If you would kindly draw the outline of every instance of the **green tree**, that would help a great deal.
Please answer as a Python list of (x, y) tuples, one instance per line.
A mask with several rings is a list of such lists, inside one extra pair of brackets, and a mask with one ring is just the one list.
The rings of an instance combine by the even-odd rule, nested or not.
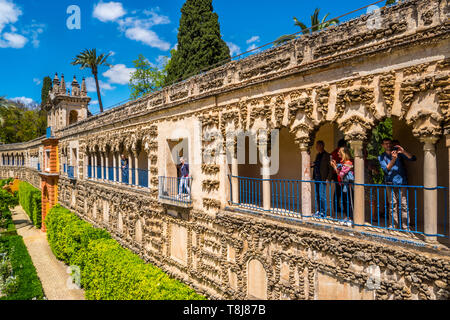
[[(393, 139), (393, 127), (392, 120), (393, 119), (389, 118), (384, 121), (379, 123), (377, 127), (372, 130), (372, 134), (367, 146), (367, 159), (379, 165), (378, 160), (378, 156), (382, 154), (384, 151), (382, 147), (382, 140), (386, 138)], [(374, 177), (374, 182), (379, 184), (383, 183), (384, 179), (384, 174), (380, 167), (378, 167), (379, 174)]]
[(41, 91), (41, 108), (42, 110), (47, 102), (47, 101), (49, 93), (52, 88), (52, 81), (50, 77), (49, 76), (45, 76), (43, 80), (43, 85)]
[(96, 49), (86, 49), (75, 57), (71, 64), (74, 65), (80, 65), (80, 69), (90, 68), (95, 80), (100, 110), (100, 112), (103, 112), (103, 106), (101, 98), (99, 83), (98, 78), (98, 68), (101, 66), (106, 66), (111, 67), (111, 65), (107, 62), (107, 58), (111, 55), (111, 53), (107, 54), (101, 54), (97, 57)]
[[(314, 13), (311, 17), (311, 28), (307, 27), (304, 23), (300, 22), (296, 17), (293, 18), (295, 27), (296, 26), (301, 28), (303, 34), (309, 34), (313, 32), (319, 31), (328, 27), (331, 25), (338, 24), (340, 20), (334, 19), (327, 21), (329, 13), (324, 16), (320, 21), (319, 17), (320, 9), (316, 8)], [(295, 38), (295, 35), (284, 35), (275, 40), (274, 45), (279, 45), (283, 43), (291, 40)]]
[(131, 76), (129, 83), (130, 88), (131, 92), (130, 97), (133, 99), (143, 96), (147, 94), (158, 90), (162, 88), (166, 74), (165, 69), (166, 63), (160, 71), (158, 68), (152, 66), (148, 60), (141, 53), (136, 61), (135, 59), (133, 63), (136, 70)]
[(228, 47), (221, 37), (220, 27), (217, 14), (213, 12), (212, 0), (186, 0), (181, 10), (181, 16), (178, 37), (178, 46), (177, 50), (172, 52), (172, 57), (167, 69), (167, 76), (165, 80), (165, 85), (181, 80), (198, 73), (214, 65), (227, 62), (231, 59), (230, 55), (230, 51)]
[(38, 104), (25, 105), (19, 102), (15, 102), (0, 98), (0, 142), (7, 144), (23, 142), (29, 141), (37, 138), (45, 134), (46, 127), (47, 125), (45, 112), (43, 112)]
[(388, 5), (394, 4), (398, 1), (396, 0), (387, 0), (385, 5), (387, 6)]

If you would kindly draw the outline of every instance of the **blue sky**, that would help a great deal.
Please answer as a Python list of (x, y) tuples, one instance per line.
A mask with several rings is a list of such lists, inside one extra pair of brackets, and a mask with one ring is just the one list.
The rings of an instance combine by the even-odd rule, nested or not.
[[(126, 82), (133, 67), (133, 62), (141, 52), (152, 63), (159, 65), (177, 43), (177, 30), (184, 0), (111, 1), (63, 0), (0, 0), (0, 66), (3, 74), (0, 80), (0, 96), (40, 102), (41, 82), (43, 77), (48, 75), (53, 78), (55, 72), (65, 75), (66, 82), (70, 82), (75, 74), (80, 82), (83, 76), (88, 79), (88, 90), (93, 102), (90, 107), (92, 112), (98, 112), (97, 98), (90, 69), (82, 70), (70, 64), (74, 56), (85, 48), (95, 48), (102, 53), (114, 52), (109, 62), (114, 66), (110, 69), (105, 67), (100, 70), (103, 103), (106, 108), (129, 98), (129, 88)], [(321, 7), (321, 17), (328, 12), (332, 18), (368, 4), (369, 0), (334, 1), (330, 0), (315, 1), (287, 0), (213, 0), (214, 10), (218, 14), (223, 38), (232, 50), (233, 55), (243, 52), (252, 47), (258, 46), (275, 40), (278, 36), (299, 31), (293, 24), (293, 15), (309, 26), (311, 15), (316, 7)], [(81, 18), (81, 30), (69, 30), (65, 24), (69, 16), (66, 9), (71, 5), (76, 5), (80, 8)], [(366, 12), (359, 12), (344, 19), (346, 20)]]

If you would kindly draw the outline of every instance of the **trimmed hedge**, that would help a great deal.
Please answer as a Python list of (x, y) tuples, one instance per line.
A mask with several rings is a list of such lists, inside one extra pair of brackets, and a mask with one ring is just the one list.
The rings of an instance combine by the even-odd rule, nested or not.
[(106, 231), (95, 228), (88, 223), (80, 219), (68, 210), (58, 205), (51, 209), (45, 221), (47, 228), (47, 237), (54, 254), (68, 264), (80, 266), (81, 272), (81, 284), (85, 291), (85, 299), (96, 300), (201, 300), (206, 299), (184, 284), (170, 277), (155, 266), (145, 263), (139, 256), (124, 248), (116, 241), (112, 239)]
[(35, 188), (30, 184), (26, 182), (21, 181), (19, 185), (19, 202), (24, 210), (28, 215), (36, 228), (40, 229), (42, 224), (41, 201), (41, 192), (39, 189)]
[(14, 293), (5, 297), (0, 298), (0, 300), (30, 300), (34, 298), (39, 300), (43, 299), (44, 295), (41, 283), (26, 247), (21, 236), (16, 235), (6, 236), (4, 235), (0, 237), (0, 247), (6, 248), (12, 267), (14, 274), (18, 280), (18, 290)]

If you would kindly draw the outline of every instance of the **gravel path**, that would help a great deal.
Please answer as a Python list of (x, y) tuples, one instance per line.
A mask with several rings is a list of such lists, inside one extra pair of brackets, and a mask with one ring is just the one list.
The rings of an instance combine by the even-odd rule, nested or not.
[(12, 210), (13, 218), (18, 234), (22, 236), (42, 284), (45, 295), (48, 300), (84, 300), (84, 290), (71, 288), (68, 284), (70, 281), (70, 276), (67, 272), (68, 267), (62, 262), (56, 259), (50, 248), (46, 238), (46, 234), (40, 230), (36, 229), (32, 224), (29, 218), (20, 206)]

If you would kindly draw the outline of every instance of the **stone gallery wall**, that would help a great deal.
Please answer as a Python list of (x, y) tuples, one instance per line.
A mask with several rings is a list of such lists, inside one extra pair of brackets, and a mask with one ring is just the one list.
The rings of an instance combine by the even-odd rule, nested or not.
[(441, 299), (450, 299), (448, 283), (450, 268), (450, 258), (447, 254), (423, 247), (395, 243), (370, 237), (355, 231), (352, 236), (335, 228), (323, 229), (293, 221), (279, 221), (248, 213), (225, 210), (214, 216), (198, 210), (189, 210), (163, 206), (151, 198), (147, 193), (110, 185), (80, 181), (73, 183), (65, 179), (60, 179), (60, 203), (75, 212), (82, 218), (101, 228), (105, 228), (122, 244), (165, 271), (193, 287), (199, 292), (215, 299)]

